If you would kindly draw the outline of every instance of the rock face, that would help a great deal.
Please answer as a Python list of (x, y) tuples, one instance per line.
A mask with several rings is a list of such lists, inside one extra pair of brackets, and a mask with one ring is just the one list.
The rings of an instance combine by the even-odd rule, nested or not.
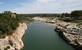
[(0, 50), (6, 50), (4, 49), (11, 50), (21, 50), (22, 49), (24, 45), (22, 41), (22, 36), (24, 35), (26, 28), (27, 30), (27, 25), (24, 23), (19, 23), (19, 27), (17, 27), (17, 28), (13, 33), (12, 35), (9, 35), (4, 38), (5, 39), (0, 39)]
[(82, 31), (81, 27), (82, 27), (81, 25), (77, 25), (77, 23), (68, 23), (59, 21), (61, 22), (57, 23), (56, 22), (56, 26), (57, 26), (55, 30), (56, 31), (59, 33), (60, 37), (61, 37), (67, 42), (75, 48), (77, 49), (75, 50), (82, 50)]

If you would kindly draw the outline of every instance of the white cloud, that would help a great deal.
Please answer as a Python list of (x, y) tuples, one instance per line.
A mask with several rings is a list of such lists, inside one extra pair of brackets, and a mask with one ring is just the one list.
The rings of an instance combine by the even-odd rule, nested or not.
[(56, 1), (54, 0), (37, 0), (37, 2), (46, 3), (50, 3), (48, 2)]
[(82, 3), (81, 0), (35, 0), (35, 2), (31, 3), (27, 4), (29, 3), (21, 3), (22, 7), (18, 8), (16, 8), (12, 11), (19, 13), (55, 13), (68, 12), (75, 10), (82, 9), (82, 5), (81, 7)]

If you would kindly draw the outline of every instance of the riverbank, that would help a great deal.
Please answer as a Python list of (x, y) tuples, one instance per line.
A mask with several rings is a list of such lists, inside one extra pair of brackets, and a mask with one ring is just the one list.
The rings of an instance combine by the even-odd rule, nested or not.
[[(77, 23), (72, 23), (60, 21), (56, 23), (55, 23), (57, 27), (56, 29), (57, 33), (58, 31), (60, 36), (61, 37), (68, 43), (75, 48), (77, 49), (75, 50), (82, 50), (82, 25), (78, 25)], [(57, 29), (58, 29), (58, 30), (57, 31)]]
[[(68, 43), (75, 48), (77, 49), (75, 50), (82, 50), (82, 25), (79, 25), (76, 23), (65, 22), (60, 20), (58, 20), (55, 22), (56, 26), (57, 27), (63, 32), (59, 32), (59, 36), (63, 38), (61, 39), (63, 39)], [(58, 31), (57, 30), (57, 32), (58, 32)]]
[(71, 40), (71, 36), (70, 39), (68, 39), (70, 38), (65, 35), (69, 35), (67, 33), (63, 32), (60, 28), (56, 28), (55, 31), (58, 32), (59, 36), (66, 42), (72, 46), (77, 50), (82, 50), (82, 49), (81, 45), (76, 42), (72, 41)]
[[(52, 24), (56, 25), (57, 28), (59, 28), (59, 30), (61, 30), (62, 32), (59, 32), (60, 37), (63, 37), (64, 40), (75, 48), (79, 50), (82, 50), (82, 25), (79, 25), (76, 23), (65, 22), (54, 18), (53, 20), (50, 20), (50, 19), (46, 18), (45, 19), (40, 17), (35, 17), (35, 18), (33, 18), (35, 20), (43, 21), (47, 23), (52, 23)], [(41, 20), (40, 19), (41, 19)], [(43, 20), (42, 20), (43, 19)], [(58, 32), (58, 31), (57, 32)]]
[(19, 27), (15, 28), (17, 29), (11, 34), (13, 35), (9, 35), (2, 39), (0, 39), (0, 50), (6, 50), (4, 49), (8, 50), (6, 49), (11, 50), (21, 50), (22, 49), (24, 45), (22, 39), (23, 34), (24, 35), (26, 28), (27, 30), (27, 25), (24, 23), (19, 23)]

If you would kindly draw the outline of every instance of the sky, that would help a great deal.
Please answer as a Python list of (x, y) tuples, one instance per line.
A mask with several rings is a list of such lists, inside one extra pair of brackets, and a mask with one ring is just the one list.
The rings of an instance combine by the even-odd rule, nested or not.
[(31, 13), (67, 13), (65, 12), (70, 13), (71, 11), (78, 10), (82, 10), (82, 0), (0, 0), (0, 13), (4, 11), (9, 11), (17, 13), (21, 13), (23, 14), (26, 13), (24, 14)]

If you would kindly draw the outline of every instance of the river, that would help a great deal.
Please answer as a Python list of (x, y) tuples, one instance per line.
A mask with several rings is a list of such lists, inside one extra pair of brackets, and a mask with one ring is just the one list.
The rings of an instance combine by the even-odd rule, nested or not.
[(23, 38), (24, 46), (23, 50), (75, 50), (73, 47), (68, 44), (60, 37), (59, 37), (58, 33), (54, 31), (55, 27), (54, 25), (48, 23), (36, 21), (35, 22), (28, 24), (28, 30), (26, 30), (26, 32)]

